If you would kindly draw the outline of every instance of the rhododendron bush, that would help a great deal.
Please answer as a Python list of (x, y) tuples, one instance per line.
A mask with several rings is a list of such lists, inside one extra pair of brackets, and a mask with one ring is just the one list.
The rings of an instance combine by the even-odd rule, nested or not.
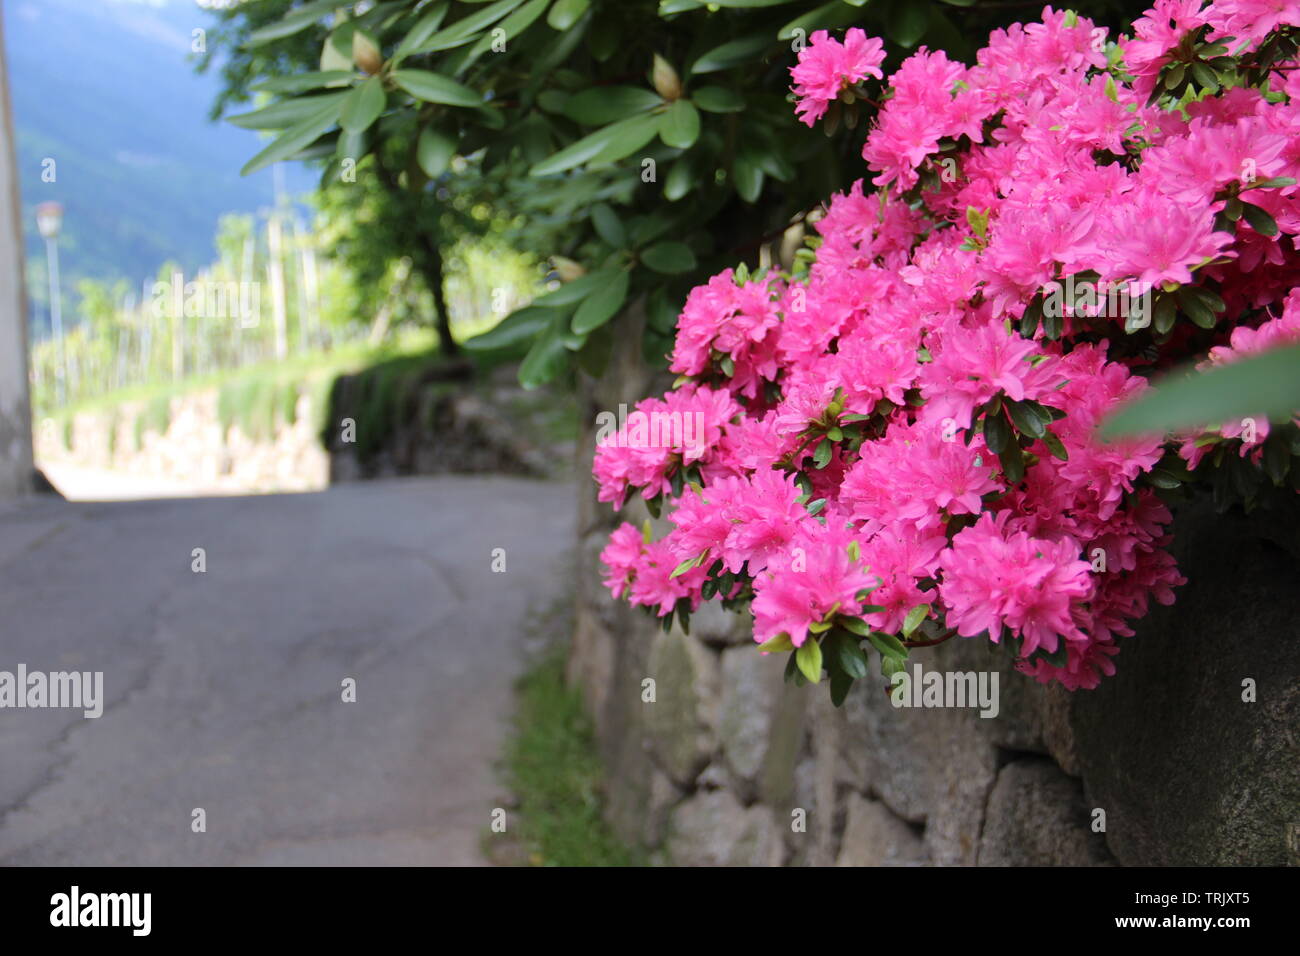
[(1042, 682), (1089, 689), (1116, 669), (1114, 656), (1153, 601), (1170, 604), (1182, 580), (1170, 552), (1168, 490), (1208, 475), (1220, 499), (1252, 499), (1266, 487), (1295, 488), (1299, 445), (1294, 422), (1249, 418), (1181, 434), (1101, 440), (1098, 423), (1148, 387), (1147, 376), (1187, 359), (1218, 366), (1300, 338), (1295, 236), (1300, 233), (1300, 74), (1295, 70), (1300, 2), (1160, 2), (1119, 39), (1072, 13), (1045, 9), (1041, 22), (995, 32), (970, 68), (923, 47), (883, 81), (883, 44), (852, 29), (841, 39), (815, 32), (792, 72), (796, 109), (805, 123), (845, 121), (861, 110), (866, 181), (831, 199), (814, 238), (789, 273), (726, 271), (691, 292), (680, 315), (671, 369), (681, 376), (671, 394), (639, 404), (642, 416), (699, 422), (688, 440), (645, 442), (623, 430), (602, 440), (593, 463), (601, 500), (619, 508), (634, 495), (666, 519), (663, 537), (625, 522), (603, 552), (609, 590), (672, 624), (712, 599), (753, 610), (755, 639), (765, 652), (790, 652), (787, 673), (796, 681), (828, 679), (836, 703), (867, 670), (872, 646), (886, 676), (901, 669), (910, 649), (959, 636), (1009, 646), (1020, 670)]

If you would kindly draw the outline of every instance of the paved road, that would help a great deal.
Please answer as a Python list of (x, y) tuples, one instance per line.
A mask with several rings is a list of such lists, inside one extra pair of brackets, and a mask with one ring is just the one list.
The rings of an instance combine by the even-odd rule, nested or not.
[[(345, 485), (314, 494), (87, 504), (44, 499), (0, 510), (0, 671), (103, 671), (105, 706), (98, 720), (67, 710), (0, 709), (0, 865), (245, 864), (476, 864), (498, 788), (492, 764), (500, 749), (528, 611), (562, 594), (573, 519), (571, 486), (503, 478), (427, 478)], [(493, 548), (505, 548), (506, 573), (492, 572)], [(206, 811), (206, 833), (191, 832), (193, 809)], [(192, 572), (194, 548), (206, 549), (206, 573)], [(342, 701), (344, 678), (356, 680), (356, 703)]]

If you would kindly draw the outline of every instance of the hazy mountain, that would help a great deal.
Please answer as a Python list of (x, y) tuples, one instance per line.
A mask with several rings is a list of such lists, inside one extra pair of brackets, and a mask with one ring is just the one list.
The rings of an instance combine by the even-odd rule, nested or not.
[[(6, 50), (14, 112), (35, 330), (46, 329), (45, 246), (36, 233), (33, 206), (47, 199), (63, 203), (66, 223), (59, 247), (66, 315), (76, 306), (69, 294), (77, 277), (124, 277), (136, 284), (153, 275), (165, 260), (177, 260), (188, 270), (211, 261), (217, 220), (224, 211), (252, 211), (270, 204), (274, 188), (270, 169), (243, 179), (238, 170), (259, 147), (258, 134), (207, 120), (218, 86), (214, 75), (196, 75), (191, 54), (193, 31), (210, 26), (211, 16), (192, 0), (3, 0)], [(315, 177), (299, 167), (287, 168), (288, 187), (296, 192), (309, 188)], [(42, 182), (43, 160), (55, 160), (56, 181)]]

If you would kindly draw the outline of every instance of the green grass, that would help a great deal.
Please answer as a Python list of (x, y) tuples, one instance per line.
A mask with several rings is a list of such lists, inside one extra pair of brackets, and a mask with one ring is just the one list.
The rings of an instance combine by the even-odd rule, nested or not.
[(137, 449), (146, 430), (165, 431), (169, 423), (171, 398), (210, 388), (218, 388), (218, 417), (225, 428), (237, 422), (245, 433), (257, 439), (272, 438), (276, 421), (292, 425), (299, 393), (311, 393), (315, 415), (323, 424), (330, 386), (338, 376), (414, 355), (426, 362), (436, 335), (424, 330), (406, 335), (398, 341), (377, 347), (359, 344), (338, 348), (326, 353), (319, 352), (296, 355), (280, 362), (269, 362), (188, 378), (178, 382), (162, 382), (109, 392), (67, 407), (38, 414), (53, 418), (70, 437), (72, 419), (80, 412), (111, 414), (125, 403), (142, 403), (143, 410), (136, 420), (135, 435)]
[(564, 684), (564, 647), (553, 647), (540, 657), (517, 682), (517, 711), (506, 755), (506, 780), (520, 804), (515, 818), (530, 864), (556, 866), (633, 866), (646, 864), (643, 855), (619, 841), (601, 816), (603, 767), (597, 754), (594, 733), (578, 691)]

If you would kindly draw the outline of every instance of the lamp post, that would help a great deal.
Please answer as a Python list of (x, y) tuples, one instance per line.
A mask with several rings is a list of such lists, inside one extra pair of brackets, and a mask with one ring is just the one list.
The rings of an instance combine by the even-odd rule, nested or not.
[(39, 234), (46, 240), (47, 261), (50, 289), (50, 307), (51, 331), (56, 343), (57, 361), (56, 375), (57, 403), (62, 406), (66, 398), (65, 391), (66, 364), (62, 326), (58, 263), (57, 240), (60, 232), (63, 209), (58, 202), (43, 202), (36, 207), (36, 217)]

